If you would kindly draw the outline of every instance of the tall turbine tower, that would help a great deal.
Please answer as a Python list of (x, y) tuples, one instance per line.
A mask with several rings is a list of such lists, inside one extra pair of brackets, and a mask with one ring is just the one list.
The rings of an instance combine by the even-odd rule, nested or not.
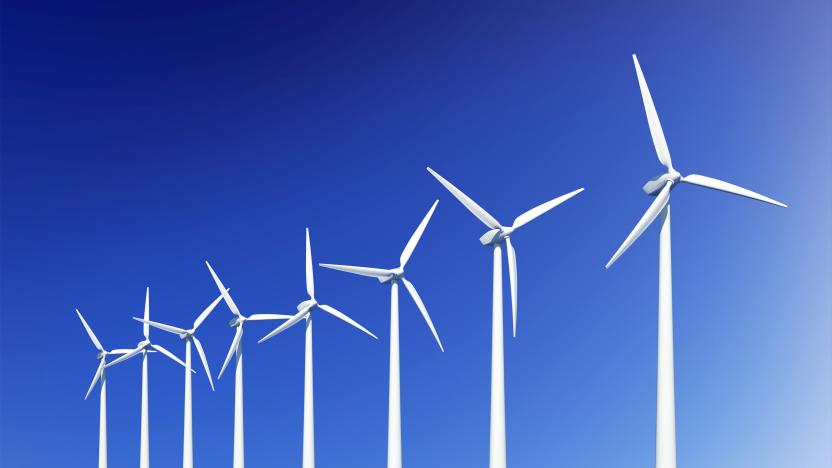
[(644, 184), (643, 191), (655, 199), (631, 232), (606, 265), (607, 269), (626, 251), (657, 217), (661, 216), (659, 266), (658, 364), (657, 369), (657, 393), (656, 468), (676, 468), (675, 409), (673, 347), (671, 259), (670, 208), (670, 191), (681, 182), (727, 192), (786, 208), (785, 204), (738, 186), (709, 177), (693, 174), (684, 177), (674, 169), (668, 148), (655, 107), (635, 53), (633, 58), (649, 127), (659, 162), (668, 170)]
[(93, 344), (98, 351), (97, 357), (99, 364), (84, 399), (86, 400), (97, 382), (101, 382), (100, 388), (99, 441), (98, 464), (99, 468), (107, 468), (107, 425), (106, 402), (106, 374), (105, 369), (107, 356), (114, 355), (124, 354), (130, 351), (129, 349), (116, 349), (109, 351), (105, 350), (87, 323), (78, 309), (75, 310)]
[[(149, 455), (150, 455), (149, 444), (149, 420), (148, 413), (149, 409), (148, 396), (148, 366), (147, 355), (154, 350), (159, 352), (176, 362), (185, 367), (185, 363), (178, 358), (166, 349), (159, 345), (152, 343), (149, 338), (150, 331), (147, 322), (143, 326), (143, 333), (144, 339), (138, 343), (137, 347), (105, 366), (105, 368), (116, 365), (139, 354), (142, 354), (142, 380), (141, 413), (140, 468), (149, 468), (150, 464)], [(149, 288), (147, 288), (144, 315), (144, 320), (149, 320)]]
[(201, 342), (195, 335), (196, 330), (220, 302), (224, 298), (220, 294), (197, 318), (190, 329), (184, 329), (153, 321), (140, 319), (136, 317), (133, 319), (164, 331), (178, 335), (185, 343), (185, 376), (183, 450), (183, 468), (193, 468), (193, 434), (192, 419), (191, 344), (195, 346), (200, 358), (212, 391), (214, 389), (211, 374)]
[(413, 299), (442, 351), (443, 347), (429, 315), (420, 297), (412, 283), (404, 277), (404, 268), (420, 239), (438, 203), (437, 200), (412, 235), (401, 254), (399, 267), (392, 269), (383, 269), (331, 264), (320, 264), (321, 266), (354, 274), (376, 278), (381, 283), (387, 283), (391, 285), (390, 365), (389, 376), (388, 440), (388, 468), (402, 468), (400, 384), (398, 289), (398, 281), (401, 281)]
[(493, 245), (492, 349), (491, 390), (490, 453), (489, 459), (491, 468), (504, 468), (506, 463), (505, 404), (503, 335), (502, 256), (502, 247), (505, 242), (507, 252), (512, 304), (513, 335), (516, 336), (517, 313), (517, 279), (516, 254), (510, 238), (515, 230), (528, 223), (584, 190), (581, 188), (544, 203), (518, 216), (510, 227), (501, 225), (497, 220), (456, 187), (429, 167), (426, 169), (476, 217), (487, 226), (490, 230), (480, 237), (480, 242), (484, 245)]
[(291, 315), (265, 314), (254, 314), (247, 317), (242, 315), (239, 309), (223, 284), (208, 262), (205, 262), (222, 296), (230, 310), (234, 314), (234, 318), (229, 322), (229, 326), (237, 329), (218, 377), (220, 379), (234, 354), (236, 354), (234, 423), (233, 468), (244, 468), (244, 423), (243, 400), (243, 353), (242, 344), (243, 326), (248, 321), (273, 320), (290, 319)]
[(314, 468), (315, 464), (314, 441), (313, 378), (312, 345), (312, 333), (313, 311), (320, 310), (332, 315), (377, 339), (377, 337), (362, 326), (343, 313), (330, 306), (318, 303), (315, 297), (311, 247), (308, 227), (306, 233), (306, 287), (309, 298), (300, 303), (297, 307), (299, 312), (260, 340), (257, 343), (262, 343), (295, 324), (302, 319), (306, 319), (305, 339), (305, 364), (304, 397), (303, 447), (302, 468)]

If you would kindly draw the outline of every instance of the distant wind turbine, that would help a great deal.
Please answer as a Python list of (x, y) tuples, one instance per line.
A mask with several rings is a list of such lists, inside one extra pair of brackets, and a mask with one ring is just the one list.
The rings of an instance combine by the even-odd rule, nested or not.
[(229, 322), (229, 326), (237, 329), (218, 377), (220, 379), (234, 354), (236, 354), (235, 385), (234, 437), (233, 450), (233, 468), (244, 468), (244, 422), (243, 399), (243, 355), (242, 344), (243, 326), (247, 321), (278, 320), (291, 318), (291, 315), (265, 314), (254, 314), (247, 317), (242, 315), (229, 293), (209, 263), (205, 262), (224, 300), (235, 317)]
[(518, 216), (511, 226), (503, 226), (492, 216), (465, 194), (428, 166), (427, 170), (476, 217), (490, 229), (480, 239), (482, 245), (493, 245), (492, 348), (491, 388), (490, 455), (490, 468), (504, 468), (506, 464), (505, 399), (504, 374), (504, 355), (503, 332), (502, 260), (501, 255), (503, 242), (507, 249), (512, 305), (513, 336), (516, 336), (517, 314), (517, 277), (516, 254), (510, 238), (514, 231), (571, 198), (585, 189), (581, 188), (544, 203)]
[(178, 335), (186, 343), (185, 364), (185, 378), (183, 448), (183, 468), (193, 468), (193, 434), (192, 421), (191, 344), (195, 346), (200, 358), (212, 391), (214, 387), (211, 374), (201, 342), (195, 335), (196, 330), (220, 302), (224, 298), (220, 295), (198, 316), (190, 329), (184, 329), (158, 322), (132, 317), (136, 320), (170, 333)]
[(399, 267), (392, 269), (383, 269), (331, 264), (320, 264), (320, 266), (359, 275), (376, 278), (382, 283), (389, 283), (391, 287), (391, 311), (389, 393), (388, 434), (388, 468), (400, 468), (402, 464), (400, 383), (398, 281), (402, 282), (412, 297), (442, 351), (443, 347), (428, 312), (414, 286), (404, 276), (404, 268), (420, 239), (438, 203), (437, 200), (412, 235), (401, 254)]
[[(157, 351), (186, 368), (186, 364), (165, 348), (150, 341), (149, 336), (150, 332), (148, 323), (143, 323), (143, 333), (144, 339), (138, 343), (137, 347), (118, 358), (105, 366), (107, 368), (118, 364), (139, 354), (142, 354), (142, 383), (141, 406), (140, 462), (140, 468), (149, 468), (150, 464), (149, 435), (149, 420), (148, 413), (149, 409), (148, 396), (148, 367), (147, 354), (153, 350)], [(147, 288), (144, 315), (144, 320), (149, 320), (149, 288)]]
[(343, 313), (330, 306), (318, 303), (315, 297), (312, 256), (309, 232), (307, 227), (306, 232), (306, 287), (309, 298), (300, 303), (297, 307), (299, 312), (257, 342), (261, 343), (271, 338), (297, 323), (302, 319), (306, 319), (305, 341), (305, 365), (303, 443), (302, 468), (314, 468), (315, 464), (314, 441), (313, 378), (312, 343), (312, 327), (313, 311), (322, 310), (349, 324), (376, 339), (375, 335)]
[(656, 468), (676, 468), (675, 406), (674, 381), (672, 307), (670, 206), (670, 191), (681, 182), (722, 191), (783, 207), (785, 204), (738, 186), (709, 177), (693, 174), (684, 177), (674, 169), (668, 148), (652, 98), (635, 53), (633, 59), (651, 135), (659, 161), (668, 170), (644, 184), (643, 191), (655, 199), (631, 232), (606, 265), (607, 269), (626, 251), (657, 217), (661, 216), (659, 266), (658, 364), (657, 369), (657, 416), (656, 439)]
[(109, 351), (105, 350), (87, 323), (78, 309), (75, 310), (90, 339), (98, 351), (96, 358), (99, 360), (99, 364), (84, 399), (86, 400), (97, 382), (101, 382), (100, 388), (99, 441), (98, 464), (99, 468), (107, 468), (107, 434), (106, 391), (106, 375), (105, 368), (107, 364), (106, 360), (108, 355), (118, 355), (128, 353), (130, 349), (116, 349)]

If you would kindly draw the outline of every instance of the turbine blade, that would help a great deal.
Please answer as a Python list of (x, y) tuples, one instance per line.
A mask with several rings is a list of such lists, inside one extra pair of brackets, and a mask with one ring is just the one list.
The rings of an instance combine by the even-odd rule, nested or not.
[(89, 337), (96, 348), (100, 351), (104, 351), (103, 347), (87, 323), (78, 309), (75, 310), (84, 327)]
[(323, 310), (347, 323), (360, 330), (372, 337), (376, 339), (378, 338), (375, 335), (359, 324), (345, 314), (341, 312), (330, 306), (326, 305), (319, 304), (318, 306)]
[(302, 309), (296, 314), (289, 319), (271, 332), (259, 340), (257, 344), (262, 343), (280, 333), (293, 325), (306, 316), (312, 308), (314, 304), (310, 304)]
[(306, 284), (307, 292), (311, 298), (315, 297), (314, 296), (314, 280), (311, 247), (309, 229), (307, 226), (306, 231)]
[(272, 320), (281, 320), (290, 319), (294, 316), (291, 315), (277, 314), (253, 314), (247, 318), (248, 321), (255, 320), (253, 321)]
[[(196, 330), (208, 316), (216, 307), (223, 298), (223, 294), (220, 294), (202, 313), (198, 316), (193, 325), (193, 329)], [(226, 292), (230, 291), (230, 289), (226, 289)]]
[(243, 330), (242, 329), (242, 323), (237, 328), (236, 332), (222, 367), (218, 375), (218, 380), (220, 379), (229, 363), (238, 346), (240, 342)]
[(429, 328), (437, 342), (442, 352), (444, 352), (444, 348), (425, 306), (413, 284), (403, 277), (401, 279), (405, 287), (413, 299), (421, 313)]
[(114, 354), (124, 354), (128, 353), (133, 350), (131, 349), (115, 349), (108, 352), (106, 353), (111, 355)]
[(488, 227), (492, 229), (500, 228), (500, 223), (470, 198), (448, 181), (429, 167), (426, 169), (471, 212), (475, 216)]
[(632, 55), (637, 74), (640, 89), (651, 135), (658, 158), (661, 164), (669, 170), (673, 168), (669, 150), (651, 95), (638, 60), (635, 54)]
[(191, 336), (192, 339), (205, 371), (211, 387), (212, 391), (214, 391), (214, 385), (212, 380), (212, 376), (210, 371), (206, 356), (200, 341), (195, 336)]
[[(146, 299), (144, 313), (144, 320), (148, 322), (150, 317), (149, 302), (149, 286), (146, 289)], [(149, 324), (145, 322), (143, 325), (143, 334), (145, 339), (149, 339), (149, 335), (150, 331), (149, 328)]]
[(787, 205), (775, 200), (760, 194), (736, 185), (713, 178), (696, 174), (692, 174), (681, 178), (681, 180), (687, 183), (734, 194), (753, 199), (785, 208)]
[(320, 263), (319, 266), (331, 269), (350, 273), (354, 274), (382, 279), (390, 277), (394, 274), (391, 270), (367, 267)]
[(516, 229), (526, 224), (571, 198), (584, 190), (584, 188), (580, 188), (576, 190), (566, 194), (544, 203), (522, 214), (515, 219), (512, 227)]
[(141, 347), (137, 347), (113, 361), (106, 364), (105, 367), (111, 367), (133, 357), (141, 352), (143, 348)]
[(664, 188), (660, 191), (656, 198), (631, 232), (606, 265), (605, 268), (609, 268), (635, 241), (649, 226), (668, 203), (670, 190), (673, 183), (672, 181), (667, 181)]
[[(165, 348), (160, 345), (155, 344), (151, 344), (151, 347), (182, 366), (187, 369), (186, 363), (181, 360), (176, 356)], [(195, 369), (191, 368), (191, 372), (195, 373)]]
[(223, 284), (208, 262), (206, 260), (206, 264), (213, 278), (225, 301), (232, 313), (238, 316), (240, 315), (239, 309), (233, 300), (228, 292), (230, 290), (225, 288)]
[(84, 400), (86, 400), (101, 376), (104, 368), (105, 367), (105, 363), (104, 359), (101, 359), (100, 363), (85, 396), (84, 395)]
[(405, 247), (400, 257), (400, 267), (403, 268), (411, 256), (435, 210), (439, 200), (436, 200), (411, 237)]
[(187, 330), (161, 323), (152, 321), (146, 321), (136, 317), (131, 317), (135, 320), (159, 329), (172, 333), (176, 334), (180, 334), (187, 333)]
[(517, 276), (516, 253), (512, 243), (511, 242), (508, 236), (506, 240), (510, 286), (511, 291), (512, 313), (513, 335), (516, 338), (517, 314)]

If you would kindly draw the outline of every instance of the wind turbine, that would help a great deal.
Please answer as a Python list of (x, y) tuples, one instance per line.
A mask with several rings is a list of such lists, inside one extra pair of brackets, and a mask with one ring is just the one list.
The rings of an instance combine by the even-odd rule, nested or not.
[(193, 468), (193, 441), (192, 418), (192, 393), (191, 376), (192, 372), (191, 361), (191, 343), (195, 346), (200, 358), (207, 377), (212, 390), (214, 390), (211, 374), (201, 342), (195, 335), (196, 330), (224, 297), (220, 295), (200, 314), (194, 322), (192, 328), (187, 330), (162, 323), (133, 317), (136, 320), (167, 332), (178, 335), (186, 343), (185, 364), (185, 388), (183, 448), (183, 468)]
[(635, 53), (633, 58), (650, 132), (659, 161), (668, 171), (643, 184), (645, 194), (656, 197), (634, 228), (606, 265), (608, 269), (635, 241), (651, 224), (657, 217), (661, 216), (659, 264), (658, 366), (657, 373), (656, 468), (676, 468), (675, 409), (673, 347), (671, 259), (670, 204), (670, 191), (681, 182), (727, 192), (779, 206), (786, 207), (783, 203), (741, 187), (709, 177), (693, 174), (684, 177), (674, 169), (668, 148), (654, 104)]
[(244, 424), (243, 401), (243, 356), (242, 343), (243, 325), (248, 321), (274, 320), (289, 319), (291, 315), (267, 314), (254, 314), (247, 317), (242, 315), (229, 293), (209, 263), (205, 262), (223, 298), (234, 316), (229, 323), (230, 328), (236, 328), (235, 334), (221, 370), (218, 375), (218, 380), (222, 376), (232, 357), (236, 353), (235, 388), (234, 428), (233, 468), (244, 468)]
[(101, 381), (100, 390), (99, 442), (98, 464), (99, 468), (107, 468), (107, 425), (106, 402), (106, 374), (105, 369), (107, 356), (111, 355), (124, 354), (131, 350), (125, 349), (116, 349), (109, 351), (105, 350), (87, 323), (78, 309), (75, 310), (84, 327), (91, 341), (98, 351), (96, 358), (100, 361), (88, 390), (84, 398), (86, 400), (97, 382)]
[(261, 343), (271, 338), (297, 323), (302, 319), (306, 319), (305, 346), (304, 411), (302, 468), (314, 468), (315, 464), (314, 451), (314, 426), (313, 393), (312, 344), (312, 325), (313, 311), (322, 310), (351, 325), (376, 339), (375, 335), (343, 313), (328, 305), (319, 304), (315, 298), (314, 289), (313, 267), (309, 231), (307, 227), (306, 232), (306, 287), (309, 298), (300, 303), (297, 307), (299, 312), (257, 342)]
[[(143, 323), (143, 333), (144, 339), (138, 343), (137, 347), (118, 358), (104, 367), (107, 368), (118, 364), (139, 354), (142, 354), (142, 380), (141, 411), (140, 468), (149, 468), (150, 464), (149, 455), (149, 442), (148, 389), (148, 367), (147, 354), (153, 350), (157, 351), (186, 368), (186, 364), (165, 348), (150, 341), (149, 337), (150, 331), (150, 327), (147, 323)], [(146, 299), (144, 313), (144, 320), (149, 320), (149, 287), (146, 290)]]
[(480, 242), (484, 245), (493, 245), (492, 345), (491, 392), (490, 447), (490, 468), (505, 468), (506, 462), (505, 406), (503, 323), (502, 310), (503, 306), (502, 285), (502, 244), (506, 245), (511, 292), (513, 336), (516, 336), (517, 313), (517, 277), (516, 254), (510, 238), (514, 231), (571, 198), (584, 190), (580, 188), (535, 207), (517, 217), (511, 226), (504, 226), (460, 190), (429, 167), (426, 169), (476, 217), (488, 227), (489, 231), (480, 237)]
[(388, 426), (388, 468), (400, 468), (402, 464), (401, 429), (400, 380), (398, 298), (398, 281), (402, 282), (416, 304), (442, 351), (444, 350), (434, 326), (421, 298), (412, 283), (404, 277), (404, 268), (420, 239), (438, 203), (438, 199), (432, 206), (409, 240), (400, 256), (400, 266), (394, 269), (383, 269), (331, 264), (320, 264), (320, 266), (359, 275), (377, 278), (381, 284), (387, 283), (391, 285), (391, 313), (389, 391)]

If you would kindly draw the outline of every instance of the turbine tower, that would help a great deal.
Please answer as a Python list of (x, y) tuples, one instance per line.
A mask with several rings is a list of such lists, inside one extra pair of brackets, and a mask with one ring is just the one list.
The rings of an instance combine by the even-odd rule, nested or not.
[(201, 342), (195, 335), (196, 330), (214, 309), (222, 299), (221, 294), (200, 314), (194, 322), (192, 328), (187, 330), (162, 323), (133, 317), (136, 320), (167, 332), (175, 334), (185, 341), (185, 376), (183, 450), (183, 468), (193, 468), (193, 437), (192, 418), (191, 347), (192, 343), (196, 348), (213, 392), (214, 389), (211, 374)]
[(670, 191), (681, 182), (726, 192), (784, 207), (785, 204), (738, 186), (709, 177), (693, 174), (684, 177), (674, 169), (668, 148), (654, 104), (635, 53), (633, 58), (650, 132), (659, 161), (667, 171), (645, 183), (643, 187), (644, 193), (656, 198), (606, 265), (608, 269), (635, 241), (651, 224), (660, 215), (659, 275), (658, 340), (656, 446), (656, 468), (676, 468), (675, 408), (673, 348), (671, 259), (670, 204)]
[(98, 464), (99, 468), (107, 468), (107, 425), (106, 402), (106, 374), (105, 369), (107, 356), (124, 354), (130, 351), (129, 349), (116, 349), (109, 351), (105, 350), (87, 323), (78, 309), (75, 310), (84, 327), (91, 341), (98, 351), (96, 358), (100, 361), (88, 390), (84, 398), (86, 400), (97, 382), (101, 381), (100, 390), (99, 441)]
[[(149, 436), (148, 397), (148, 367), (147, 354), (153, 350), (161, 353), (186, 368), (186, 364), (169, 351), (161, 346), (151, 342), (149, 338), (150, 331), (148, 323), (143, 323), (143, 333), (144, 339), (138, 343), (137, 347), (118, 358), (104, 367), (107, 368), (118, 364), (139, 354), (142, 354), (142, 380), (141, 413), (140, 468), (149, 468), (150, 464)], [(149, 320), (149, 288), (147, 288), (144, 315), (144, 320)]]
[(424, 304), (412, 283), (404, 277), (404, 268), (420, 239), (438, 203), (438, 199), (432, 206), (409, 240), (400, 256), (400, 266), (394, 269), (383, 269), (331, 264), (320, 264), (320, 266), (359, 275), (377, 278), (381, 284), (387, 283), (391, 285), (391, 303), (389, 393), (388, 430), (388, 468), (402, 468), (400, 384), (398, 282), (401, 281), (413, 299), (442, 351), (444, 350), (434, 326)]
[(505, 468), (506, 462), (505, 405), (503, 323), (502, 309), (503, 305), (502, 286), (502, 245), (506, 245), (511, 292), (513, 336), (516, 336), (517, 314), (517, 278), (516, 255), (511, 239), (514, 231), (571, 198), (584, 190), (580, 188), (535, 207), (517, 217), (511, 226), (503, 226), (492, 216), (460, 190), (429, 167), (428, 171), (456, 198), (476, 217), (488, 227), (489, 231), (480, 237), (480, 242), (484, 245), (493, 245), (492, 342), (491, 395), (490, 446), (489, 467), (494, 468)]
[(322, 310), (351, 325), (376, 339), (375, 335), (343, 313), (328, 305), (318, 303), (315, 297), (312, 259), (309, 232), (307, 227), (306, 232), (306, 287), (309, 299), (303, 301), (297, 307), (299, 312), (257, 342), (261, 343), (271, 338), (297, 323), (302, 319), (306, 319), (305, 340), (305, 364), (304, 397), (303, 448), (302, 463), (302, 468), (315, 468), (314, 437), (313, 382), (312, 353), (312, 333), (313, 311)]
[(248, 321), (274, 320), (289, 319), (291, 315), (265, 314), (254, 314), (247, 317), (242, 315), (229, 293), (209, 263), (205, 262), (224, 300), (234, 316), (229, 323), (230, 328), (236, 328), (235, 334), (222, 367), (218, 375), (218, 380), (221, 378), (233, 355), (236, 355), (235, 385), (234, 427), (233, 460), (233, 468), (244, 468), (244, 423), (243, 400), (243, 355), (242, 344), (243, 326)]

